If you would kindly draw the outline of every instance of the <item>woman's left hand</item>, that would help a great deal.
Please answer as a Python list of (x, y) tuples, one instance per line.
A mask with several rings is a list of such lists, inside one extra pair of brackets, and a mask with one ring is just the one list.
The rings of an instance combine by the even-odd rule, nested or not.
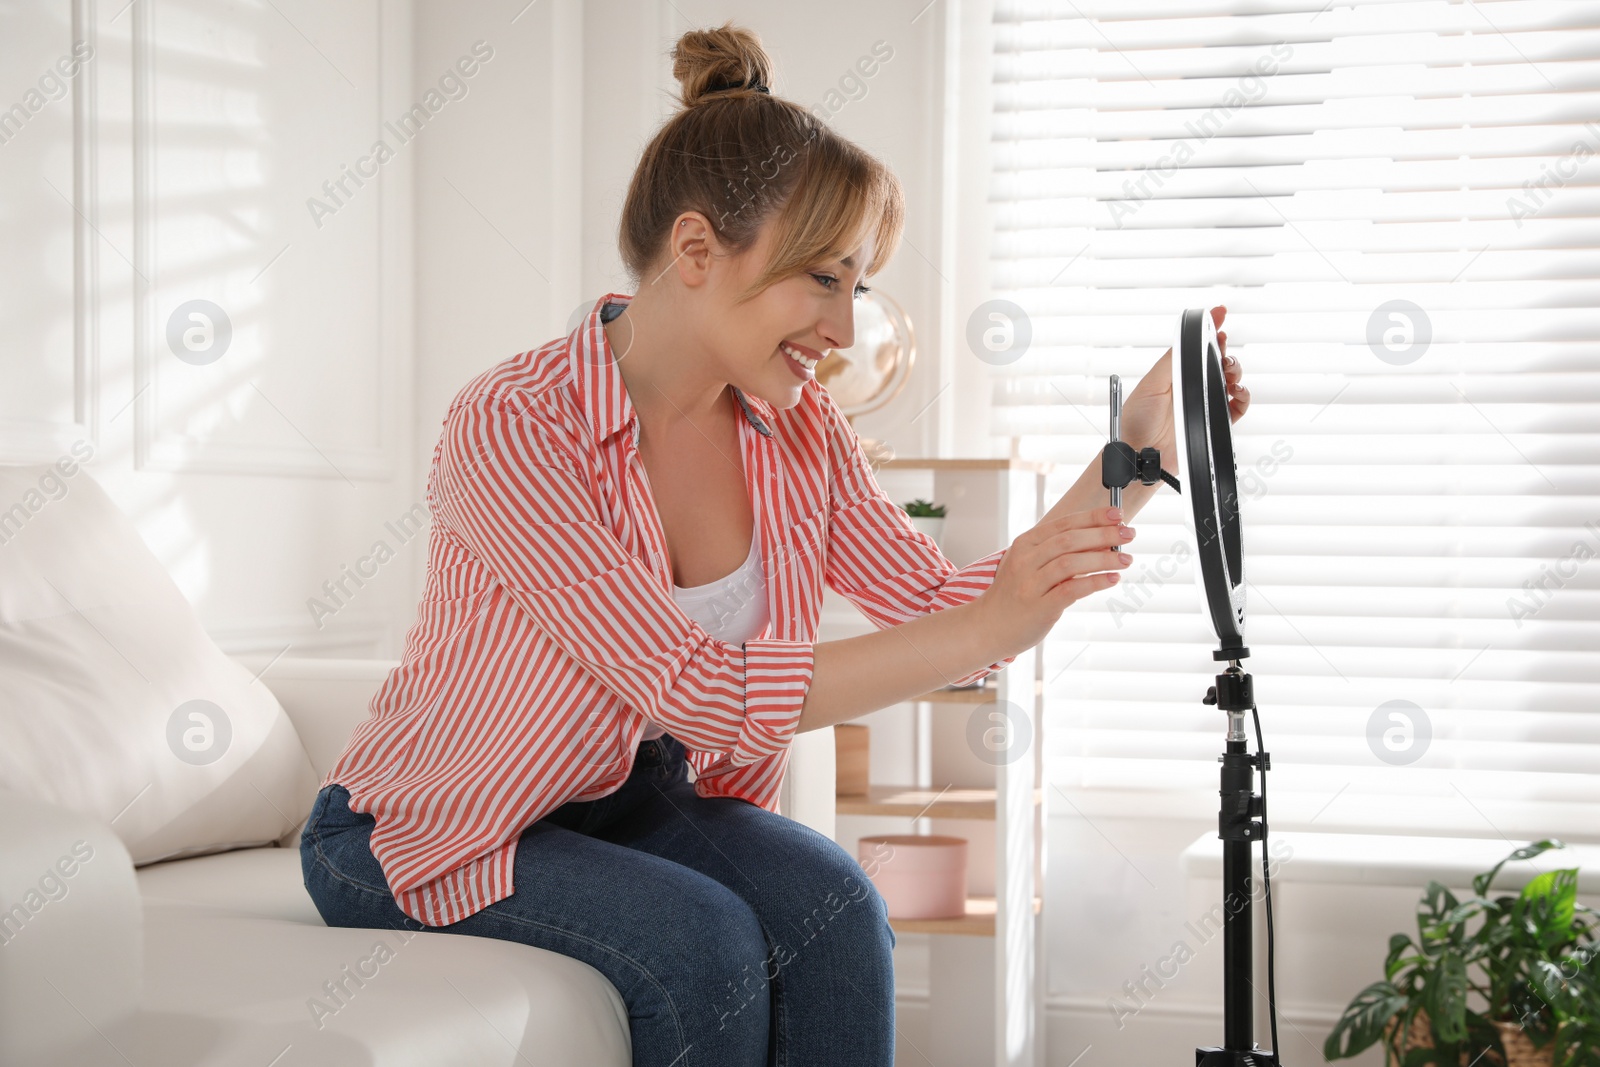
[[(1122, 411), (1122, 438), (1135, 448), (1157, 447), (1166, 455), (1175, 453), (1175, 432), (1172, 391), (1171, 350), (1169, 348), (1125, 399)], [(1236, 424), (1250, 405), (1249, 389), (1242, 384), (1242, 367), (1237, 359), (1226, 354), (1226, 333), (1220, 330), (1226, 311), (1224, 305), (1212, 309), (1229, 399), (1230, 421)]]

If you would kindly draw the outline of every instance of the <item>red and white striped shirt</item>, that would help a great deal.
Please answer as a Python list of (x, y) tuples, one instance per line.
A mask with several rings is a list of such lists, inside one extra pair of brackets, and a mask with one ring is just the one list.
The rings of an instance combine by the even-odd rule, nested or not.
[[(351, 810), (376, 817), (370, 844), (402, 912), (429, 926), (456, 922), (512, 893), (515, 848), (522, 830), (569, 800), (591, 801), (615, 791), (627, 778), (648, 716), (684, 744), (698, 795), (738, 797), (774, 812), (794, 730), (810, 683), (824, 583), (855, 603), (880, 629), (972, 600), (990, 586), (1003, 549), (958, 570), (880, 489), (850, 425), (820, 382), (807, 383), (796, 406), (781, 411), (734, 388), (745, 415), (738, 434), (765, 575), (769, 621), (756, 635), (736, 645), (715, 639), (674, 602), (671, 559), (637, 451), (639, 424), (602, 326), (602, 308), (632, 297), (607, 293), (572, 334), (510, 358), (472, 379), (452, 401), (432, 461), (426, 494), (432, 515), (425, 589), (399, 665), (384, 682), (324, 783), (348, 788)], [(1012, 661), (1005, 659), (952, 682), (968, 684)]]

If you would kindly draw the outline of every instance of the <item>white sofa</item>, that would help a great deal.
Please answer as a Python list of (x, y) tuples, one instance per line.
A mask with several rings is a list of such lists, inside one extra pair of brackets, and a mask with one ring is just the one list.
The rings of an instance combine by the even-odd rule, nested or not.
[[(303, 886), (297, 840), (317, 787), (394, 661), (293, 658), (233, 660), (211, 646), (181, 595), (127, 520), (85, 473), (49, 480), (47, 467), (0, 467), (0, 819), (0, 1065), (307, 1067), (311, 1065), (627, 1065), (631, 1047), (624, 1005), (602, 974), (580, 961), (525, 945), (434, 931), (417, 933), (325, 927)], [(833, 835), (833, 731), (798, 734), (780, 804), (787, 815)], [(210, 696), (231, 733), (221, 758), (196, 759), (183, 746), (202, 736), (173, 732), (191, 720), (167, 709), (198, 693)], [(40, 478), (70, 485), (59, 498), (27, 491)]]

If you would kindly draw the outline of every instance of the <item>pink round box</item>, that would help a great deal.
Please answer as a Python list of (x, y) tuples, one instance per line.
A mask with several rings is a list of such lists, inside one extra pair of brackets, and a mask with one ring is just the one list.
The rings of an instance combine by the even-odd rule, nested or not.
[(860, 837), (858, 845), (858, 861), (886, 902), (889, 917), (895, 919), (922, 919), (959, 918), (965, 914), (968, 840), (959, 836), (936, 835), (882, 834)]

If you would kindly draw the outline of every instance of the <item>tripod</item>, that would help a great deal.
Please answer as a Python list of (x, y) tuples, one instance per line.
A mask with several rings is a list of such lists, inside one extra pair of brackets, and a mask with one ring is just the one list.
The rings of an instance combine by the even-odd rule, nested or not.
[[(1224, 1037), (1222, 1046), (1196, 1047), (1195, 1067), (1281, 1067), (1277, 1047), (1272, 914), (1267, 852), (1266, 773), (1270, 768), (1270, 755), (1264, 750), (1253, 692), (1253, 678), (1239, 665), (1250, 653), (1238, 638), (1224, 636), (1212, 659), (1229, 663), (1202, 700), (1227, 713), (1226, 750), (1218, 758), (1221, 765), (1218, 834), (1223, 842)], [(1181, 494), (1180, 482), (1161, 468), (1159, 449), (1145, 448), (1138, 452), (1120, 438), (1121, 378), (1111, 377), (1110, 440), (1102, 452), (1102, 485), (1110, 491), (1111, 505), (1120, 507), (1122, 492), (1135, 478), (1147, 485), (1163, 480)], [(1253, 1038), (1253, 911), (1251, 866), (1255, 841), (1262, 842), (1262, 875), (1267, 924), (1269, 1017), (1274, 1050), (1261, 1050)], [(1253, 716), (1257, 742), (1257, 753), (1248, 752), (1244, 718), (1247, 711)], [(1260, 773), (1261, 794), (1253, 792), (1252, 774)]]
[[(1226, 751), (1218, 758), (1222, 765), (1218, 833), (1223, 842), (1224, 1045), (1196, 1048), (1196, 1067), (1280, 1067), (1277, 1052), (1260, 1049), (1253, 1040), (1253, 909), (1251, 874), (1253, 841), (1262, 841), (1264, 896), (1267, 912), (1269, 1003), (1273, 1045), (1277, 1047), (1275, 993), (1272, 977), (1272, 930), (1270, 878), (1267, 872), (1265, 774), (1270, 768), (1270, 754), (1261, 749), (1258, 718), (1256, 722), (1258, 753), (1246, 751), (1245, 712), (1256, 713), (1252, 676), (1241, 669), (1239, 660), (1248, 656), (1250, 650), (1240, 647), (1214, 650), (1213, 658), (1230, 662), (1202, 699), (1227, 713)], [(1262, 793), (1253, 793), (1252, 773), (1261, 773)]]

